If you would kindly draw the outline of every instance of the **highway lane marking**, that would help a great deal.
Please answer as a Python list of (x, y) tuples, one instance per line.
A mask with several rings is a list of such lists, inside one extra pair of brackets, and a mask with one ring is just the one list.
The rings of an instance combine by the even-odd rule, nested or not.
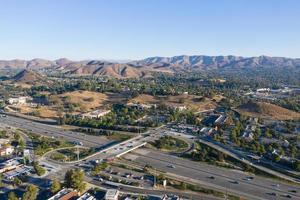
[[(152, 157), (148, 155), (140, 155), (140, 157), (144, 157), (148, 158), (152, 160), (156, 160), (169, 164), (171, 164), (179, 166), (179, 167), (191, 169), (195, 171), (200, 171), (205, 173), (210, 174), (221, 177), (231, 180), (233, 180), (232, 178), (224, 175), (222, 175), (215, 173), (206, 171), (202, 169), (199, 169), (179, 163), (179, 164), (175, 162), (169, 161), (164, 160), (157, 157)], [(257, 184), (252, 182), (252, 183), (245, 181), (241, 179), (241, 180), (238, 181), (241, 182), (247, 185), (254, 186), (260, 188), (264, 188), (273, 191), (275, 191), (286, 194), (288, 193), (292, 196), (296, 197), (300, 197), (300, 196), (295, 194), (288, 191), (287, 192), (280, 190), (276, 188), (273, 188), (262, 185)], [(178, 159), (180, 158), (175, 158)]]
[[(19, 124), (19, 128), (24, 128), (21, 126), (28, 127), (24, 129), (39, 129), (48, 131), (54, 134), (56, 134), (67, 137), (73, 139), (78, 139), (78, 140), (87, 142), (91, 144), (94, 144), (99, 145), (99, 143), (82, 138), (74, 136), (73, 134), (77, 134), (74, 132), (70, 132), (64, 131), (67, 135), (64, 134), (54, 130), (53, 129), (49, 130), (48, 128), (44, 128), (45, 125), (40, 123), (41, 124), (37, 124), (42, 127), (36, 127), (34, 126), (32, 127), (26, 123), (22, 124), (22, 123), (18, 121), (14, 121), (12, 122), (7, 122), (13, 124), (10, 126), (14, 126), (14, 124), (12, 123)], [(47, 134), (40, 133), (36, 132), (41, 135), (47, 135), (48, 137), (48, 134)], [(2, 120), (4, 123), (8, 121), (3, 120), (5, 121)], [(36, 122), (35, 122), (36, 124), (38, 123)], [(2, 117), (1, 119), (3, 119)], [(24, 121), (26, 121), (25, 119)], [(49, 126), (48, 124), (47, 126)], [(57, 128), (56, 126), (55, 128)]]

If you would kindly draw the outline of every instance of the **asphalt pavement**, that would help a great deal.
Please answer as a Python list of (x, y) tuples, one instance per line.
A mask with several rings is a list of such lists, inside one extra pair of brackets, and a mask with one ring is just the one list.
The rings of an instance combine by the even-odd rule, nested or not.
[[(210, 165), (200, 162), (196, 162), (180, 158), (164, 153), (156, 151), (142, 149), (134, 150), (134, 154), (131, 154), (124, 156), (132, 159), (136, 162), (140, 163), (144, 165), (147, 164), (159, 170), (183, 177), (186, 177), (192, 180), (198, 181), (205, 186), (213, 186), (224, 191), (231, 191), (234, 193), (239, 194), (250, 199), (257, 199), (261, 200), (266, 199), (276, 199), (280, 200), (287, 199), (286, 194), (290, 195), (294, 199), (300, 199), (300, 187), (293, 184), (289, 184), (288, 183), (253, 175), (236, 170), (227, 169)], [(246, 179), (251, 176), (254, 180), (248, 180)], [(277, 195), (273, 197), (272, 192)], [(213, 176), (213, 179), (209, 178)], [(291, 191), (297, 191), (295, 193)]]

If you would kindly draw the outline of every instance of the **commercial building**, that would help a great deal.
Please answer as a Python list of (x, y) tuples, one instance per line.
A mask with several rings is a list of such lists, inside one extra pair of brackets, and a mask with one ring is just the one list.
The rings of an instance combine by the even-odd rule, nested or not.
[(105, 200), (118, 200), (119, 191), (115, 189), (108, 189), (105, 195)]

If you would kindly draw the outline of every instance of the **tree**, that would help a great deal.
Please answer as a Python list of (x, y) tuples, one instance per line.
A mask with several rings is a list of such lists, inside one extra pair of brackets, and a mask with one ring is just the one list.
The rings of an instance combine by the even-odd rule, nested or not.
[(300, 160), (296, 161), (295, 165), (295, 169), (298, 171), (300, 171), (300, 161), (298, 161)]
[(65, 182), (66, 186), (77, 190), (81, 192), (86, 188), (86, 184), (82, 181), (84, 181), (84, 172), (82, 170), (78, 169), (74, 169), (67, 171), (65, 175)]
[(33, 165), (34, 168), (36, 173), (37, 173), (38, 176), (41, 176), (45, 174), (46, 172), (46, 170), (41, 166), (40, 166), (38, 162), (34, 162)]
[(18, 198), (14, 192), (9, 192), (8, 196), (8, 200), (18, 200)]
[(0, 174), (0, 187), (4, 186), (3, 185), (2, 179), (3, 181), (3, 176), (4, 175)]
[(27, 186), (26, 191), (23, 195), (22, 200), (36, 200), (36, 199), (38, 192), (38, 188), (34, 185), (31, 184)]
[(16, 188), (16, 186), (20, 186), (22, 183), (22, 181), (17, 177), (16, 176), (13, 180), (13, 184)]
[(25, 147), (25, 143), (23, 139), (21, 137), (18, 142), (18, 150), (19, 152), (23, 151)]
[(54, 179), (51, 186), (51, 192), (54, 193), (58, 192), (61, 188), (61, 186), (60, 182), (56, 179)]

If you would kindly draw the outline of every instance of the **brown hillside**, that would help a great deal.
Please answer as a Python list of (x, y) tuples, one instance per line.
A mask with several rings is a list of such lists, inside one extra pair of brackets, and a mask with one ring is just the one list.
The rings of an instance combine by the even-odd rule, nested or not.
[(36, 83), (43, 80), (43, 76), (38, 73), (31, 70), (28, 70), (26, 69), (22, 71), (15, 75), (12, 79), (12, 81), (16, 82), (17, 83), (25, 83), (27, 84)]
[(256, 102), (254, 103), (250, 102), (252, 103), (247, 103), (242, 105), (237, 108), (238, 111), (243, 114), (248, 116), (265, 118), (268, 119), (285, 120), (296, 119), (300, 119), (300, 113), (295, 112), (281, 107), (273, 104), (262, 102)]

